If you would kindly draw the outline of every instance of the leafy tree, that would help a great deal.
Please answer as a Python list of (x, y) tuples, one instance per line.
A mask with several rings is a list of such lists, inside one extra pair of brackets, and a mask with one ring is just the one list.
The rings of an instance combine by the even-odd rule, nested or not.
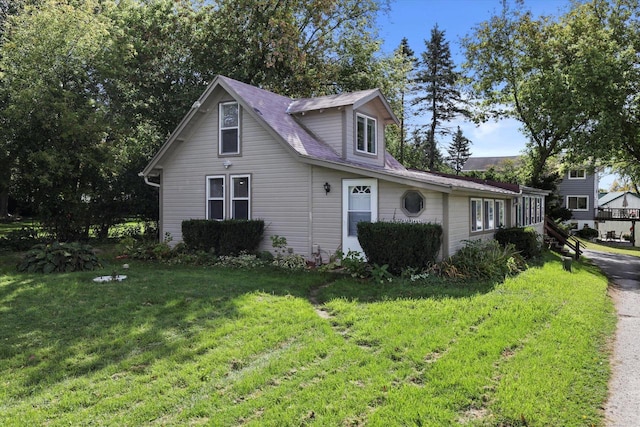
[(419, 106), (418, 112), (422, 113), (426, 111), (431, 113), (430, 125), (427, 134), (428, 142), (427, 147), (430, 151), (428, 156), (429, 162), (427, 166), (428, 170), (434, 170), (437, 157), (437, 146), (436, 133), (449, 134), (449, 130), (442, 125), (459, 116), (468, 116), (469, 114), (459, 88), (462, 74), (456, 71), (451, 55), (449, 44), (445, 37), (445, 31), (439, 29), (437, 25), (431, 31), (430, 41), (425, 41), (426, 50), (422, 54), (418, 69), (416, 73), (416, 96), (413, 103)]
[(393, 63), (392, 67), (395, 79), (397, 92), (400, 98), (392, 102), (392, 106), (398, 114), (400, 122), (398, 140), (398, 149), (393, 153), (402, 164), (404, 161), (404, 156), (406, 136), (406, 120), (409, 110), (407, 103), (407, 94), (409, 93), (412, 79), (412, 74), (417, 64), (417, 59), (414, 52), (410, 47), (406, 37), (401, 40), (400, 46), (395, 50), (393, 57)]
[(449, 156), (447, 158), (451, 166), (455, 171), (458, 176), (465, 163), (471, 155), (470, 148), (471, 141), (463, 135), (462, 129), (458, 126), (455, 134), (452, 139), (447, 151)]
[(473, 73), (475, 96), (482, 101), (483, 109), (481, 119), (511, 117), (521, 122), (525, 133), (529, 138), (528, 153), (532, 161), (530, 182), (540, 181), (544, 174), (547, 161), (567, 147), (572, 135), (588, 128), (591, 122), (583, 101), (576, 95), (563, 67), (573, 59), (568, 53), (568, 47), (574, 42), (562, 37), (563, 27), (545, 16), (535, 20), (530, 12), (510, 9), (506, 4), (502, 13), (479, 25), (471, 36), (466, 38), (463, 43), (466, 51), (467, 68)]
[(560, 37), (564, 42), (565, 59), (561, 63), (575, 99), (582, 108), (589, 113), (589, 126), (571, 134), (570, 143), (567, 147), (567, 157), (575, 162), (588, 162), (596, 159), (602, 164), (614, 167), (617, 172), (635, 182), (640, 183), (640, 111), (638, 107), (640, 96), (640, 6), (637, 0), (592, 0), (584, 3), (576, 3), (571, 11), (562, 17)]

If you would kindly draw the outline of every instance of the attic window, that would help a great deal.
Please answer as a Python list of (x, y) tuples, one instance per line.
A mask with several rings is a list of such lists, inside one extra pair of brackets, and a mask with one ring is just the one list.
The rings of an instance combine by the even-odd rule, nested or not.
[(219, 139), (219, 150), (220, 154), (240, 154), (239, 139), (239, 107), (237, 102), (227, 102), (220, 104), (219, 115), (220, 128)]
[(376, 134), (377, 125), (376, 120), (370, 117), (358, 114), (357, 117), (356, 142), (357, 141), (356, 151), (369, 154), (376, 154), (377, 140), (377, 132)]
[(586, 177), (586, 170), (584, 169), (579, 169), (575, 170), (570, 170), (569, 173), (569, 179), (585, 179)]

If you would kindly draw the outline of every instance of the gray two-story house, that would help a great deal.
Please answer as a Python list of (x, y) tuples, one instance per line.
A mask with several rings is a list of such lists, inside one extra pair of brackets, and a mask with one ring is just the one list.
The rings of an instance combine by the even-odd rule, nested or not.
[(591, 173), (585, 168), (572, 168), (565, 171), (561, 182), (558, 187), (558, 192), (562, 199), (562, 206), (572, 211), (572, 218), (570, 221), (574, 228), (580, 229), (586, 226), (593, 228), (597, 228), (595, 215), (598, 207), (598, 195), (599, 177), (597, 172)]

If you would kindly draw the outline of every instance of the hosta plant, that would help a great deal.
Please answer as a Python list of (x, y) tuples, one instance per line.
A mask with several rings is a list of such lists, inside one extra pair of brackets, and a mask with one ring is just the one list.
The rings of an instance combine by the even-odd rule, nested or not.
[(49, 244), (38, 244), (28, 251), (17, 267), (18, 271), (24, 272), (35, 273), (70, 272), (77, 271), (88, 271), (96, 268), (101, 267), (100, 262), (90, 246), (79, 243), (63, 243), (56, 242)]

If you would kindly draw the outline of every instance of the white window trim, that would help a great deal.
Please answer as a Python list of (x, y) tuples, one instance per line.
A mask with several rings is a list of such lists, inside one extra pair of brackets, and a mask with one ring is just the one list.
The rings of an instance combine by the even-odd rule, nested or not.
[[(231, 207), (230, 218), (235, 219), (234, 201), (247, 200), (247, 219), (252, 219), (251, 206), (251, 195), (252, 190), (251, 175), (243, 174), (239, 175), (231, 175), (229, 181), (230, 179), (230, 209)], [(248, 197), (236, 197), (234, 193), (235, 192), (234, 179), (238, 178), (246, 178), (248, 183)]]
[(494, 215), (496, 224), (496, 228), (506, 227), (506, 207), (505, 200), (495, 200), (495, 205), (494, 209), (495, 211)]
[[(585, 212), (589, 211), (589, 196), (581, 195), (567, 195), (566, 198), (566, 208), (572, 211), (581, 212)], [(570, 198), (574, 198), (579, 199), (577, 198), (582, 198), (586, 199), (586, 208), (584, 209), (571, 209), (569, 206), (569, 202)], [(577, 202), (576, 205), (578, 204)]]
[[(479, 198), (471, 198), (469, 206), (470, 220), (471, 232), (480, 232), (484, 231), (484, 219), (483, 210), (484, 206), (483, 199)], [(475, 201), (476, 207), (476, 217), (473, 216), (473, 205)], [(478, 228), (477, 214), (479, 210), (480, 216), (479, 226)]]
[[(223, 175), (210, 175), (206, 177), (206, 214), (205, 218), (209, 219), (220, 220), (224, 220), (226, 216), (226, 204), (225, 200), (226, 192), (226, 177)], [(222, 186), (223, 194), (221, 198), (215, 197), (210, 197), (210, 181), (213, 179), (222, 179), (223, 187)], [(209, 202), (213, 200), (222, 200), (222, 218), (220, 219), (210, 217), (211, 214)]]
[[(496, 223), (495, 206), (495, 199), (483, 199), (483, 212), (484, 230), (492, 230), (496, 228), (495, 223)], [(486, 210), (485, 207), (489, 207), (489, 211)], [(491, 219), (489, 213), (492, 213), (492, 217)]]
[[(576, 169), (572, 170), (569, 170), (568, 173), (568, 179), (573, 180), (582, 180), (586, 179), (587, 173), (586, 174), (586, 169)], [(583, 176), (578, 176), (572, 177), (571, 174), (573, 172), (581, 173), (582, 175)]]
[[(219, 144), (218, 151), (219, 155), (236, 155), (240, 154), (240, 115), (241, 115), (239, 102), (234, 101), (227, 102), (223, 102), (219, 104), (219, 127), (218, 138)], [(231, 129), (237, 129), (237, 139), (236, 143), (237, 149), (235, 152), (223, 152), (223, 139), (222, 135), (224, 130), (228, 130)], [(225, 105), (231, 105), (233, 104), (237, 105), (237, 126), (227, 127), (223, 127), (223, 109)]]
[[(377, 119), (360, 113), (356, 113), (356, 130), (355, 147), (357, 152), (370, 155), (377, 155), (378, 135), (377, 123)], [(365, 150), (360, 150), (358, 147), (358, 119), (363, 117), (364, 121), (364, 129), (365, 133), (364, 136), (364, 140)], [(373, 146), (373, 151), (368, 151), (368, 120), (373, 121), (375, 132)]]

